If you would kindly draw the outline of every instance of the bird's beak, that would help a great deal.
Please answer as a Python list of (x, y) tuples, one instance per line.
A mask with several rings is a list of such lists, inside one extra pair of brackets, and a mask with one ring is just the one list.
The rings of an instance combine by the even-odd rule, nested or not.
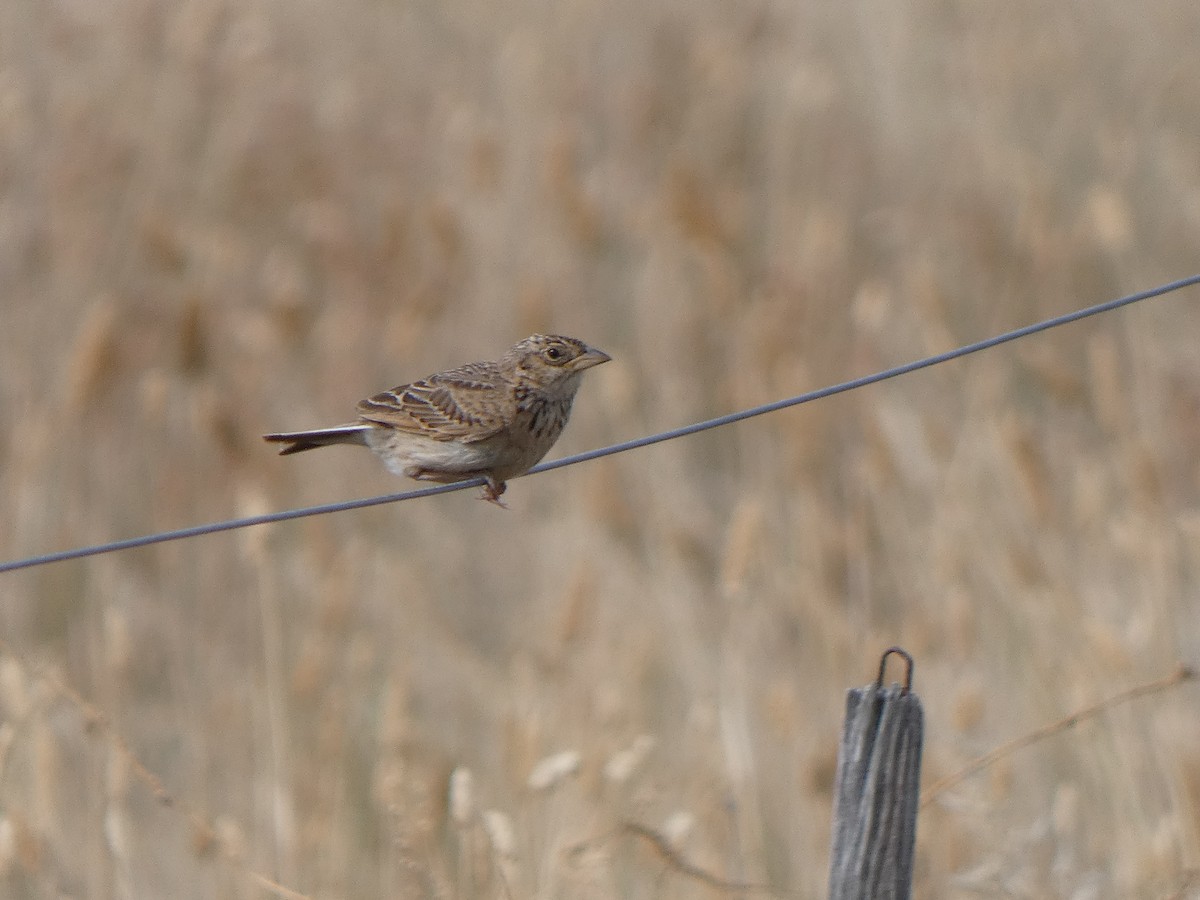
[(611, 357), (602, 351), (594, 348), (588, 347), (586, 351), (578, 357), (571, 364), (572, 371), (581, 371), (601, 364), (610, 361)]

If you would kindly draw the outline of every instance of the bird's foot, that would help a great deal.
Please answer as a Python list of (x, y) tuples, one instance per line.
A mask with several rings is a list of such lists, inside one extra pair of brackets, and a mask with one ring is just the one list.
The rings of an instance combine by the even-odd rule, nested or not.
[(500, 499), (502, 494), (506, 491), (506, 483), (498, 481), (489, 477), (487, 483), (484, 488), (480, 499), (493, 503), (502, 508), (508, 509), (508, 506)]

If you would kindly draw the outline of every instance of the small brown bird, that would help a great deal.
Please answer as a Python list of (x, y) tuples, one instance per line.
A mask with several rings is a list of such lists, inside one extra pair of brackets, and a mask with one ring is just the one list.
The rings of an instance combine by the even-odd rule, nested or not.
[(535, 334), (512, 347), (499, 361), (471, 363), (381, 393), (358, 403), (358, 422), (325, 429), (263, 435), (266, 441), (288, 444), (279, 452), (284, 455), (335, 444), (360, 444), (372, 449), (393, 472), (418, 480), (451, 483), (483, 476), (487, 482), (482, 498), (499, 504), (508, 479), (524, 474), (550, 450), (566, 425), (583, 371), (612, 359), (607, 354), (570, 337)]

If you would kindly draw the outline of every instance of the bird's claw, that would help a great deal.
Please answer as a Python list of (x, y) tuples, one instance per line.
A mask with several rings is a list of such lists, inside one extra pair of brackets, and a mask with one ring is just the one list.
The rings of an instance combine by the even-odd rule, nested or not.
[(510, 508), (500, 498), (507, 488), (506, 483), (490, 480), (484, 487), (481, 499), (493, 503), (498, 506), (505, 509)]

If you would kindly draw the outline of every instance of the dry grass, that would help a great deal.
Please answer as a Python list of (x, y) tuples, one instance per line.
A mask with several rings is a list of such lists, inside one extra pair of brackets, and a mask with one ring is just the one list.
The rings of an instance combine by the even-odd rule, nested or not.
[[(14, 0), (0, 5), (0, 474), (2, 558), (256, 512), (399, 489), (368, 456), (346, 449), (280, 461), (256, 435), (339, 420), (364, 394), (450, 364), (487, 356), (536, 328), (579, 334), (617, 357), (586, 384), (560, 451), (578, 450), (819, 386), (1194, 271), (1200, 220), (1200, 75), (1193, 58), (1200, 13), (1191, 1), (1002, 4), (544, 3)], [(620, 824), (648, 825), (687, 861), (726, 881), (767, 884), (778, 897), (823, 895), (831, 783), (844, 689), (870, 681), (880, 649), (897, 642), (912, 650), (929, 719), (924, 776), (930, 783), (994, 746), (1198, 655), (1200, 316), (1192, 291), (812, 407), (514, 484), (508, 514), (462, 494), (5, 575), (0, 586), (0, 893), (6, 897), (263, 897), (277, 884), (309, 897), (717, 897)], [(1115, 710), (996, 765), (923, 810), (918, 843), (919, 897), (1184, 897), (1200, 864), (1200, 724), (1189, 687)], [(177, 800), (160, 805), (116, 736)]]

